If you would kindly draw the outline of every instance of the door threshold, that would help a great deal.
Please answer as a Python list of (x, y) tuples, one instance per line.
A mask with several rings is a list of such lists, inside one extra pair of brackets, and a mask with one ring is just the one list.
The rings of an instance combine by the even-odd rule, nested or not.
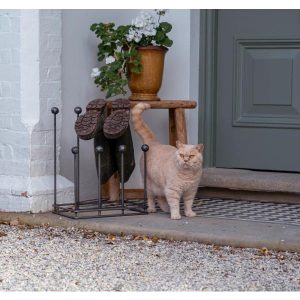
[(204, 168), (198, 195), (201, 196), (216, 197), (236, 199), (284, 203), (300, 203), (300, 174), (296, 173), (276, 172), (256, 171), (240, 169), (210, 168)]

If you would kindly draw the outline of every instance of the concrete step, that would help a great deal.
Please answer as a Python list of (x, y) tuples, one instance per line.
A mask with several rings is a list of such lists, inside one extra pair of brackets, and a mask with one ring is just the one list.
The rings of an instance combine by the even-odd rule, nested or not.
[(172, 240), (195, 241), (207, 244), (211, 244), (223, 246), (228, 245), (236, 247), (257, 248), (265, 247), (269, 249), (284, 251), (293, 251), (300, 252), (300, 233), (299, 226), (293, 225), (265, 223), (266, 222), (255, 222), (204, 217), (199, 216), (192, 218), (188, 218), (184, 217), (180, 220), (171, 220), (168, 214), (164, 213), (155, 213), (147, 215), (141, 215), (121, 217), (115, 217), (96, 219), (73, 220), (50, 213), (35, 214), (23, 213), (10, 213), (0, 212), (0, 223), (6, 222), (10, 222), (17, 219), (20, 224), (57, 227), (82, 229), (103, 232), (101, 233), (121, 235), (126, 234), (153, 236), (164, 239)]
[(202, 196), (229, 198), (260, 201), (268, 201), (286, 203), (300, 203), (300, 173), (291, 173), (275, 172), (257, 171), (238, 169), (210, 168), (204, 168), (202, 179), (200, 184), (199, 195)]

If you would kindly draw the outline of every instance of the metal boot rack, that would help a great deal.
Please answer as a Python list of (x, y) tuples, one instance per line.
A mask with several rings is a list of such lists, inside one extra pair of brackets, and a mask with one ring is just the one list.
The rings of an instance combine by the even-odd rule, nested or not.
[[(54, 126), (54, 196), (53, 213), (74, 219), (81, 219), (98, 218), (120, 216), (136, 215), (147, 214), (147, 194), (146, 190), (147, 182), (146, 176), (144, 176), (144, 196), (142, 201), (135, 201), (140, 199), (125, 199), (124, 180), (124, 153), (126, 149), (125, 145), (120, 145), (118, 149), (121, 157), (121, 174), (119, 174), (121, 179), (121, 190), (119, 203), (109, 201), (109, 199), (102, 197), (101, 186), (101, 155), (103, 151), (103, 147), (98, 145), (95, 149), (97, 154), (98, 166), (98, 195), (97, 199), (81, 200), (80, 197), (80, 161), (79, 157), (80, 153), (80, 143), (77, 135), (77, 145), (72, 148), (71, 151), (74, 157), (74, 203), (57, 203), (57, 139), (56, 141), (57, 135), (56, 120), (59, 109), (56, 107), (51, 107), (51, 113), (53, 114)], [(141, 148), (144, 154), (144, 175), (146, 174), (147, 168), (146, 157), (149, 146), (145, 144)], [(81, 107), (75, 107), (74, 111), (78, 118), (82, 111)]]

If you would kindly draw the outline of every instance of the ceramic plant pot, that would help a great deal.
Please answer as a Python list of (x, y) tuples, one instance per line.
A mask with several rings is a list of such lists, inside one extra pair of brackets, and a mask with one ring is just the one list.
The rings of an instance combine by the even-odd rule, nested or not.
[(153, 46), (149, 46), (147, 47), (141, 47), (137, 49), (140, 55), (143, 68), (141, 73), (137, 74), (130, 72), (130, 65), (129, 68), (129, 79), (128, 84), (129, 88), (132, 93), (128, 99), (138, 101), (143, 100), (154, 101), (161, 100), (157, 95), (162, 83), (164, 65), (164, 61), (165, 53), (169, 50), (165, 47)]

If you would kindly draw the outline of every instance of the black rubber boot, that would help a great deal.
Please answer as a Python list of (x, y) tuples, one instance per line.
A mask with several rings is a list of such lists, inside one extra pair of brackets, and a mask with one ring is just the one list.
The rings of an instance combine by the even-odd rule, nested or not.
[(98, 131), (94, 139), (94, 144), (95, 158), (97, 171), (97, 175), (99, 176), (98, 171), (98, 158), (95, 149), (98, 145), (103, 147), (103, 151), (101, 154), (101, 184), (102, 184), (106, 183), (111, 176), (118, 170), (117, 162), (113, 154), (114, 154), (115, 150), (111, 142), (111, 140), (108, 140), (104, 135), (103, 130), (99, 130), (101, 131)]
[(121, 183), (121, 154), (119, 151), (119, 146), (121, 145), (125, 145), (124, 160), (124, 182), (128, 181), (135, 167), (134, 150), (131, 133), (130, 128), (129, 124), (124, 134), (118, 138), (114, 139), (110, 139), (109, 141), (111, 149), (113, 149), (112, 153), (113, 159), (117, 166), (118, 174), (119, 172), (120, 181)]
[(116, 163), (119, 175), (121, 182), (121, 155), (119, 151), (119, 145), (125, 145), (124, 160), (124, 182), (128, 181), (135, 167), (134, 150), (131, 133), (129, 125), (130, 113), (130, 101), (127, 99), (117, 99), (112, 102), (112, 112), (106, 119), (103, 126), (103, 131), (105, 136), (109, 141), (112, 152), (111, 154), (115, 163)]

